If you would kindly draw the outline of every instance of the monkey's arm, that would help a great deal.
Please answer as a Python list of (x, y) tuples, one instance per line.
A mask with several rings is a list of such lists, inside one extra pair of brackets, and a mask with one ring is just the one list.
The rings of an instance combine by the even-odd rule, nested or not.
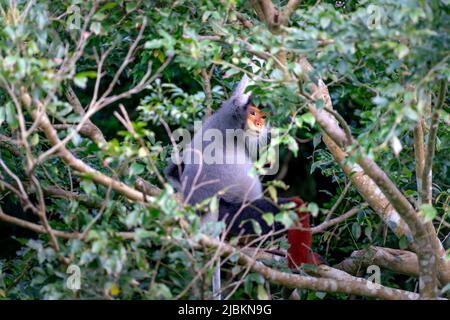
[[(264, 213), (273, 213), (274, 215), (280, 212), (280, 208), (271, 201), (262, 197), (243, 207), (240, 203), (230, 203), (221, 199), (219, 205), (219, 219), (225, 221), (229, 236), (257, 236), (254, 227), (254, 222), (258, 223), (261, 229), (261, 234), (266, 234), (279, 231), (285, 228), (283, 224), (275, 222), (270, 227), (262, 217)], [(310, 216), (309, 212), (299, 210), (305, 203), (298, 197), (293, 198), (280, 198), (278, 204), (293, 202), (297, 205), (296, 209), (301, 227), (292, 228), (287, 231), (288, 242), (290, 246), (288, 252), (288, 264), (290, 268), (294, 269), (304, 263), (317, 265), (325, 262), (320, 256), (312, 251), (312, 234), (310, 228)], [(286, 233), (277, 233), (275, 237), (281, 236)]]
[(224, 220), (227, 227), (228, 234), (232, 236), (242, 235), (246, 236), (257, 235), (254, 227), (254, 223), (259, 224), (262, 234), (267, 234), (270, 232), (281, 230), (283, 227), (282, 223), (276, 222), (271, 226), (269, 226), (262, 216), (266, 213), (270, 213), (277, 214), (280, 210), (274, 203), (267, 199), (261, 198), (252, 202), (247, 205), (243, 205), (240, 203), (233, 203), (220, 199), (219, 208), (219, 220)]

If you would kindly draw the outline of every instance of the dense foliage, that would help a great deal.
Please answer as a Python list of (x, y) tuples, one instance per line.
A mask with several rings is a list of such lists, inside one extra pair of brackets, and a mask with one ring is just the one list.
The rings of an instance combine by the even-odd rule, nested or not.
[[(43, 223), (28, 204), (44, 210), (52, 229), (68, 233), (85, 232), (82, 238), (58, 238), (57, 250), (47, 233), (38, 233), (0, 219), (0, 298), (13, 299), (107, 298), (138, 299), (210, 298), (214, 250), (195, 246), (199, 234), (219, 235), (222, 223), (201, 224), (194, 208), (180, 206), (161, 174), (173, 149), (167, 130), (181, 127), (191, 129), (195, 120), (201, 120), (227, 98), (244, 72), (256, 81), (251, 88), (257, 101), (273, 105), (271, 124), (282, 132), (279, 138), (282, 174), (263, 178), (269, 196), (299, 195), (307, 200), (316, 226), (322, 222), (331, 208), (335, 217), (355, 207), (357, 214), (315, 236), (314, 247), (333, 266), (356, 250), (376, 246), (406, 249), (410, 243), (406, 237), (397, 237), (358, 193), (324, 144), (316, 119), (308, 110), (305, 97), (298, 93), (298, 82), (286, 81), (277, 63), (281, 51), (287, 56), (287, 72), (305, 80), (305, 91), (310, 89), (296, 57), (304, 54), (315, 68), (311, 78), (321, 78), (327, 84), (335, 110), (345, 119), (362, 150), (379, 164), (414, 205), (417, 201), (413, 132), (419, 120), (430, 125), (432, 106), (438, 98), (439, 84), (450, 78), (450, 9), (446, 0), (381, 0), (372, 5), (369, 1), (303, 1), (280, 32), (273, 32), (257, 17), (250, 1), (231, 0), (125, 1), (85, 1), (73, 0), (39, 1), (0, 1), (0, 205), (4, 213), (36, 224)], [(440, 116), (433, 167), (432, 205), (421, 205), (420, 212), (434, 222), (445, 248), (449, 248), (450, 152), (449, 112), (447, 99)], [(35, 104), (46, 101), (45, 112), (72, 154), (93, 168), (132, 187), (143, 179), (162, 190), (145, 202), (132, 201), (113, 188), (95, 182), (91, 173), (78, 171), (65, 162), (58, 152), (47, 153), (53, 145), (23, 102), (25, 91)], [(225, 262), (227, 294), (237, 299), (281, 298), (282, 287), (238, 264), (233, 255)], [(109, 96), (130, 93), (99, 108), (90, 118), (107, 140), (101, 143), (75, 129), (83, 115), (65, 95), (72, 88), (86, 110), (107, 91)], [(417, 292), (417, 277), (397, 274), (382, 268), (381, 284)], [(81, 271), (81, 291), (67, 289), (68, 264), (78, 265)], [(304, 297), (310, 299), (347, 299), (348, 294), (305, 291)], [(150, 63), (152, 75), (161, 67), (161, 75), (140, 90), (132, 91), (146, 75)], [(115, 114), (124, 105), (132, 123), (127, 129)], [(275, 217), (288, 226), (293, 223), (291, 210), (287, 209)], [(270, 267), (289, 272), (284, 261), (265, 261)], [(30, 153), (22, 143), (24, 126)], [(22, 188), (29, 197), (25, 198), (12, 191)], [(122, 232), (134, 232), (134, 239), (127, 238)], [(286, 249), (286, 238), (280, 238), (279, 245)], [(285, 5), (287, 1), (273, 1), (277, 6)], [(213, 200), (204, 206), (216, 206), (217, 202)]]

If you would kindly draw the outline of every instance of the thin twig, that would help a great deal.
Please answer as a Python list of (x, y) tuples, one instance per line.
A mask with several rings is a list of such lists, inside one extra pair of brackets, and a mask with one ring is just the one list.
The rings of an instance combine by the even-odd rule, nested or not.
[(311, 232), (314, 234), (323, 232), (330, 227), (340, 223), (353, 216), (357, 213), (368, 205), (365, 203), (360, 206), (362, 207), (356, 207), (351, 209), (345, 213), (333, 219), (326, 221), (315, 227), (311, 228)]

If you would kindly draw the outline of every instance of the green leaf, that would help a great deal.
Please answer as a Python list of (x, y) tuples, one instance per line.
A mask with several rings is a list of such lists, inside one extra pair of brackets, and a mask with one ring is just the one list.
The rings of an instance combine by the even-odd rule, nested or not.
[(278, 199), (277, 196), (277, 191), (275, 187), (271, 185), (267, 189), (269, 193), (271, 199), (276, 203), (278, 202), (277, 199)]
[(139, 163), (135, 162), (130, 166), (129, 175), (130, 177), (133, 176), (139, 175), (143, 173), (145, 168), (145, 166)]
[(359, 223), (357, 222), (356, 222), (352, 224), (352, 233), (355, 238), (355, 240), (359, 239), (361, 235), (361, 227)]
[(309, 112), (304, 114), (301, 117), (304, 122), (308, 124), (312, 127), (313, 127), (316, 121), (313, 115), (311, 115), (313, 114)]
[(99, 9), (99, 12), (115, 8), (117, 5), (117, 3), (115, 2), (108, 2)]
[(94, 34), (99, 35), (101, 32), (101, 28), (102, 30), (101, 23), (99, 22), (94, 22), (90, 25), (90, 29)]
[(240, 72), (239, 70), (234, 68), (230, 68), (230, 69), (226, 71), (226, 73), (224, 77), (227, 78), (228, 78), (234, 75), (239, 73)]
[(5, 107), (0, 107), (0, 127), (5, 120), (6, 118), (6, 111)]
[(135, 230), (135, 234), (137, 242), (140, 242), (145, 239), (149, 238), (154, 235), (154, 232), (149, 231), (141, 228), (136, 228)]
[(441, 291), (441, 295), (443, 295), (447, 292), (450, 291), (450, 283), (449, 283), (443, 287)]
[(347, 71), (347, 63), (343, 60), (341, 60), (338, 64), (338, 70), (339, 74), (344, 75)]
[(269, 296), (263, 285), (259, 284), (257, 288), (257, 296), (258, 300), (269, 300)]
[(86, 71), (82, 71), (76, 74), (78, 75), (75, 76), (83, 77), (92, 78), (90, 79), (95, 79), (97, 76), (97, 72), (93, 70), (84, 70)]
[(289, 150), (295, 155), (293, 156), (297, 156), (297, 155), (299, 148), (298, 144), (294, 137), (290, 136), (286, 136), (285, 140)]
[(316, 297), (322, 300), (324, 299), (327, 294), (326, 292), (321, 292), (317, 291), (319, 292), (315, 292)]
[(210, 202), (209, 207), (211, 213), (217, 213), (218, 211), (219, 206), (219, 202), (216, 196), (212, 197)]
[(325, 29), (330, 25), (331, 21), (330, 17), (326, 16), (325, 16), (320, 19), (320, 24), (323, 29)]
[(293, 69), (294, 74), (299, 77), (301, 77), (303, 73), (303, 70), (300, 64), (299, 63), (295, 63)]
[(283, 182), (284, 181), (278, 180), (275, 180), (271, 181), (272, 185), (278, 188), (280, 188), (284, 190), (288, 190), (289, 188), (290, 187)]
[(35, 135), (34, 133), (31, 139), (31, 144), (32, 146), (36, 146), (39, 142), (39, 136), (36, 132)]
[(410, 51), (408, 47), (407, 46), (403, 44), (399, 44), (396, 48), (395, 50), (396, 54), (399, 59), (403, 59), (409, 52)]
[(144, 46), (145, 49), (154, 49), (161, 48), (163, 45), (163, 39), (152, 39), (154, 40), (147, 41)]
[(271, 213), (266, 213), (262, 215), (262, 217), (266, 223), (270, 226), (272, 226), (274, 222), (274, 215)]
[(316, 203), (312, 202), (310, 203), (309, 203), (307, 207), (307, 211), (311, 213), (310, 214), (314, 217), (317, 217), (319, 212), (319, 207)]
[(160, 283), (154, 283), (156, 284), (152, 285), (150, 291), (149, 289), (149, 294), (156, 297), (156, 299), (167, 300), (172, 299), (173, 296), (168, 286), (164, 284)]
[(16, 113), (16, 110), (13, 104), (9, 102), (6, 105), (6, 120), (11, 129), (16, 129), (18, 126), (18, 121)]
[(202, 23), (208, 22), (207, 21), (208, 19), (212, 13), (211, 11), (205, 11), (203, 14), (201, 19)]
[(0, 107), (0, 127), (2, 124), (4, 120), (5, 122), (6, 116), (6, 108), (4, 107)]
[(87, 87), (86, 86), (88, 78), (86, 76), (82, 76), (76, 75), (73, 80), (75, 85), (83, 89)]
[(97, 189), (95, 184), (92, 180), (84, 179), (83, 179), (80, 184), (81, 188), (83, 189), (86, 194), (92, 195), (97, 193)]
[(82, 140), (82, 138), (79, 133), (74, 130), (75, 129), (70, 129), (69, 132), (73, 135), (71, 140), (74, 145), (75, 146), (79, 146), (81, 144)]
[(258, 221), (252, 219), (251, 221), (254, 232), (258, 235), (261, 235), (262, 231), (260, 224), (259, 225)]
[(313, 140), (313, 145), (315, 149), (318, 145), (319, 145), (322, 140), (322, 134), (320, 133), (318, 133), (314, 135)]
[(137, 4), (136, 1), (130, 1), (126, 3), (126, 12), (129, 13), (137, 8)]
[(125, 223), (129, 229), (130, 228), (136, 226), (140, 221), (141, 215), (139, 211), (137, 210), (133, 210), (127, 215), (125, 219)]
[(92, 19), (96, 21), (103, 21), (107, 16), (106, 14), (99, 12), (97, 12), (93, 17)]
[(365, 236), (370, 240), (372, 239), (372, 231), (373, 231), (371, 226), (367, 226), (366, 228), (365, 226), (364, 232)]
[(419, 206), (420, 212), (420, 214), (424, 217), (426, 222), (427, 222), (431, 221), (436, 217), (437, 213), (436, 209), (430, 204), (423, 204)]
[(282, 223), (287, 229), (293, 225), (293, 221), (290, 216), (287, 212), (282, 212), (275, 215), (275, 221)]

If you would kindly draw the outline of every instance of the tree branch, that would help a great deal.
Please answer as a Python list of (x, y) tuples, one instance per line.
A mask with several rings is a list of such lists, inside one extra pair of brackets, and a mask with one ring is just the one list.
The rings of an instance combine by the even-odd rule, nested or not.
[(354, 251), (349, 258), (345, 259), (335, 267), (351, 274), (358, 274), (359, 270), (364, 269), (371, 265), (376, 265), (382, 268), (390, 270), (396, 273), (417, 277), (419, 276), (419, 268), (417, 255), (413, 252), (396, 249), (387, 248), (373, 246), (362, 250)]
[[(13, 224), (32, 231), (39, 233), (47, 234), (46, 229), (41, 225), (37, 224), (21, 219), (12, 216), (4, 213), (0, 206), (0, 220), (8, 223)], [(81, 239), (82, 234), (78, 232), (68, 232), (56, 230), (53, 231), (54, 236), (64, 239)], [(115, 235), (126, 240), (135, 240), (135, 232), (119, 232), (114, 234)]]
[[(330, 227), (340, 223), (353, 216), (361, 210), (363, 208), (357, 207), (356, 207), (351, 209), (345, 213), (335, 218), (324, 222), (317, 226), (311, 228), (311, 232), (314, 234), (317, 233), (321, 233), (323, 232)], [(363, 204), (363, 206), (367, 205), (368, 204)]]
[[(228, 244), (201, 234), (200, 239), (200, 243), (209, 247), (215, 248), (220, 255), (230, 256), (231, 255), (237, 255), (240, 263), (248, 267), (255, 272), (259, 273), (270, 282), (293, 288), (303, 288), (317, 291), (332, 292), (339, 292), (383, 299), (394, 300), (409, 300), (418, 299), (418, 295), (414, 293), (392, 288), (388, 288), (381, 285), (369, 282), (364, 279), (353, 277), (330, 267), (323, 266), (319, 266), (317, 273), (326, 278), (317, 278), (281, 272), (277, 270), (267, 267), (260, 262)], [(31, 230), (38, 233), (47, 233), (44, 227), (40, 225), (16, 218), (6, 214), (0, 209), (0, 220), (9, 223)], [(65, 239), (82, 239), (82, 234), (77, 232), (68, 232), (53, 230), (54, 236)], [(126, 240), (134, 240), (135, 236), (134, 232), (118, 232), (115, 235)]]
[(287, 4), (283, 7), (282, 12), (282, 21), (281, 19), (282, 24), (287, 24), (289, 19), (292, 14), (299, 6), (301, 2), (300, 0), (289, 0)]
[[(378, 166), (373, 160), (365, 156), (361, 152), (357, 156), (357, 162), (362, 169), (379, 188), (390, 203), (400, 216), (404, 219), (412, 233), (417, 248), (420, 265), (420, 287), (421, 297), (426, 298), (435, 298), (437, 294), (437, 280), (436, 261), (437, 255), (432, 245), (433, 240), (427, 231), (427, 227), (406, 198), (384, 172)], [(314, 85), (312, 99), (309, 99), (308, 107), (323, 131), (325, 132), (332, 142), (336, 143), (339, 148), (347, 147), (350, 142), (347, 138), (347, 134), (339, 127), (335, 119), (334, 119), (322, 109), (317, 109), (314, 102), (322, 99), (325, 103), (325, 108), (332, 110), (332, 103), (326, 86), (321, 79)], [(262, 11), (271, 31), (275, 33), (275, 30), (270, 28), (270, 23), (263, 5), (267, 5), (267, 1), (259, 1), (260, 11), (255, 7), (257, 13)], [(312, 67), (305, 58), (302, 58), (303, 64), (302, 69), (308, 73), (311, 71)]]
[[(365, 157), (361, 150), (357, 156), (357, 162), (362, 170), (378, 187), (398, 214), (404, 219), (410, 230), (413, 236), (417, 250), (418, 257), (421, 262), (421, 295), (425, 298), (435, 298), (437, 293), (437, 278), (436, 261), (439, 253), (434, 249), (432, 244), (437, 239), (433, 239), (433, 234), (429, 232), (428, 228), (421, 217), (417, 214), (412, 206), (406, 198), (389, 178), (386, 174), (373, 160), (366, 156)], [(309, 109), (315, 117), (321, 128), (339, 147), (346, 147), (348, 142), (352, 142), (353, 138), (349, 141), (348, 137), (349, 133), (345, 133), (342, 129), (338, 127), (336, 121), (330, 120), (328, 115), (318, 113), (324, 109), (317, 110), (314, 104), (310, 102)], [(316, 99), (322, 96), (325, 103), (325, 109), (332, 109), (332, 104), (326, 86), (320, 79), (312, 96)], [(303, 65), (312, 68), (304, 57), (303, 59)], [(374, 190), (369, 190), (372, 194)], [(344, 135), (344, 140), (341, 135)], [(343, 121), (343, 119), (338, 120)], [(341, 134), (336, 133), (341, 132)]]
[[(80, 130), (80, 133), (86, 136), (99, 145), (103, 145), (106, 144), (106, 140), (103, 134), (99, 128), (89, 119), (85, 123)], [(73, 106), (74, 110), (82, 116), (85, 115), (85, 111), (71, 86), (68, 86), (66, 90), (66, 96), (70, 104)]]
[(341, 276), (345, 274), (345, 278), (338, 278), (330, 273), (335, 270), (336, 275), (337, 270), (330, 267), (320, 266), (318, 271), (329, 278), (318, 278), (307, 276), (303, 276), (279, 271), (266, 266), (235, 248), (228, 244), (201, 234), (200, 241), (202, 244), (220, 251), (220, 254), (225, 256), (234, 255), (238, 256), (238, 262), (250, 268), (251, 270), (260, 274), (267, 280), (273, 283), (282, 285), (291, 288), (300, 288), (326, 292), (338, 292), (390, 300), (411, 300), (418, 299), (418, 295), (414, 293), (392, 288), (388, 288), (381, 285), (369, 282), (365, 279), (357, 278), (351, 276), (342, 272), (338, 272)]
[[(74, 156), (65, 146), (58, 137), (57, 132), (53, 127), (46, 113), (44, 112), (39, 113), (36, 109), (32, 109), (31, 105), (26, 105), (32, 117), (36, 120), (39, 115), (39, 124), (47, 138), (53, 146), (59, 145), (58, 154), (70, 167), (81, 173), (90, 175), (94, 181), (107, 187), (111, 186), (115, 190), (124, 195), (131, 200), (141, 202), (145, 202), (149, 200), (146, 195), (134, 189), (119, 181), (113, 179), (96, 170)], [(24, 104), (28, 101), (32, 102), (29, 95), (23, 87), (21, 95)], [(42, 102), (36, 101), (37, 106)]]
[(201, 70), (201, 74), (203, 82), (204, 92), (205, 92), (206, 100), (205, 98), (207, 108), (206, 115), (209, 116), (212, 114), (212, 98), (211, 83), (211, 79), (208, 73), (206, 68), (202, 68)]
[(424, 125), (424, 121), (422, 117), (418, 121), (413, 133), (414, 137), (414, 150), (416, 177), (416, 181), (419, 198), (418, 200), (418, 204), (422, 204), (422, 196), (421, 198), (422, 190), (423, 181), (422, 183), (423, 170), (425, 161), (424, 133), (423, 130)]
[(432, 165), (434, 157), (437, 132), (439, 124), (440, 114), (444, 104), (445, 100), (446, 93), (447, 87), (447, 80), (441, 80), (439, 86), (438, 99), (434, 108), (433, 107), (433, 112), (426, 150), (426, 154), (424, 166), (422, 176), (422, 188), (421, 190), (423, 203), (431, 204), (432, 200), (431, 190), (432, 186)]

